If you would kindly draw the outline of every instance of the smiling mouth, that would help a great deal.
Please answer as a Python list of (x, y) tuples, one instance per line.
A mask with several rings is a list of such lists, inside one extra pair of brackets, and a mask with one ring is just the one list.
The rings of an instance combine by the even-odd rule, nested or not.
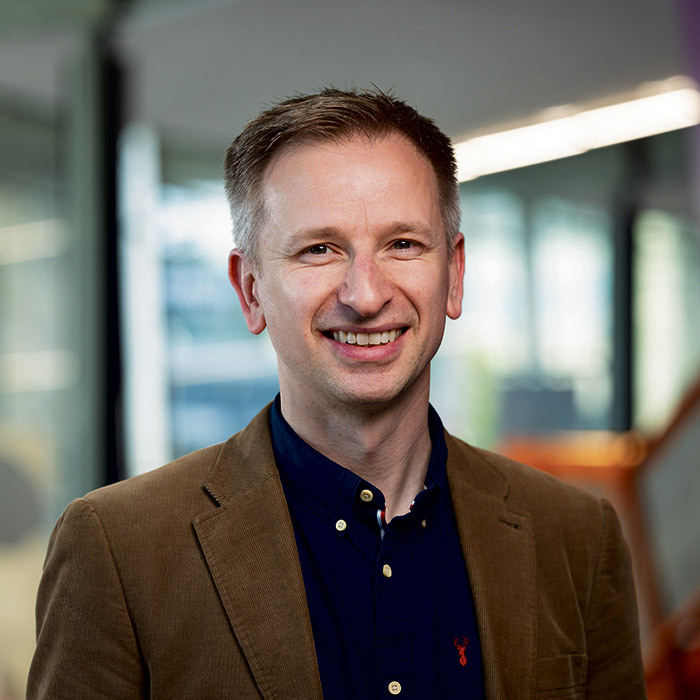
[(336, 331), (330, 331), (324, 334), (335, 341), (351, 345), (370, 346), (374, 346), (385, 345), (392, 342), (399, 337), (405, 332), (406, 328), (404, 327), (381, 332), (366, 333), (360, 332), (348, 332), (340, 330)]

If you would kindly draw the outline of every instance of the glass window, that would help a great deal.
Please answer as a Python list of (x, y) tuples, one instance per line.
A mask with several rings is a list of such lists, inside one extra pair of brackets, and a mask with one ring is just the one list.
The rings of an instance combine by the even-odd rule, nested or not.
[(565, 427), (580, 429), (606, 427), (611, 396), (612, 320), (612, 269), (611, 222), (609, 217), (597, 207), (556, 198), (544, 198), (535, 204), (533, 214), (532, 278), (536, 323), (537, 370), (544, 382), (571, 393), (573, 412), (571, 425)]
[(697, 232), (686, 217), (666, 211), (648, 210), (639, 218), (635, 232), (635, 338), (638, 350), (635, 376), (636, 412), (635, 421), (638, 427), (649, 434), (662, 429), (673, 413), (686, 388), (700, 370), (700, 256)]
[(448, 324), (445, 342), (434, 362), (433, 398), (450, 430), (481, 445), (492, 445), (504, 434), (606, 427), (611, 395), (612, 256), (610, 219), (599, 206), (551, 196), (524, 198), (512, 191), (465, 185), (463, 189), (463, 229), (466, 235), (467, 265), (463, 316), (454, 324)]
[(165, 187), (159, 220), (164, 234), (163, 257), (170, 376), (171, 418), (174, 454), (179, 455), (213, 442), (224, 440), (245, 426), (250, 420), (277, 392), (276, 359), (266, 332), (257, 337), (249, 333), (240, 310), (237, 297), (227, 278), (227, 258), (231, 246), (230, 225), (220, 183), (196, 188)]
[(524, 255), (525, 245), (525, 209), (520, 199), (507, 191), (495, 189), (469, 189), (462, 186), (463, 229), (465, 235), (466, 263), (463, 315), (456, 321), (448, 320), (444, 341), (433, 363), (431, 397), (446, 426), (457, 435), (482, 445), (492, 444), (498, 435), (499, 391), (503, 378), (522, 371), (529, 365), (531, 355), (528, 328), (527, 270)]

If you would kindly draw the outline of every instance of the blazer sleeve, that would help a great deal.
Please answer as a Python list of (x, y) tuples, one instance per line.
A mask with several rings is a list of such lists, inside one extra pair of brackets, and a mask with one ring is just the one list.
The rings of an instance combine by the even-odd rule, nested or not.
[(603, 501), (603, 528), (599, 555), (585, 621), (588, 653), (587, 678), (587, 696), (593, 698), (614, 698), (618, 700), (636, 700), (646, 697), (644, 676), (639, 646), (638, 614), (629, 553), (623, 538), (618, 518), (608, 501)]
[(27, 698), (113, 698), (123, 700), (142, 698), (145, 683), (137, 641), (127, 607), (119, 575), (101, 521), (89, 501), (81, 499), (72, 502), (56, 525), (52, 534), (37, 597), (37, 644), (28, 679)]

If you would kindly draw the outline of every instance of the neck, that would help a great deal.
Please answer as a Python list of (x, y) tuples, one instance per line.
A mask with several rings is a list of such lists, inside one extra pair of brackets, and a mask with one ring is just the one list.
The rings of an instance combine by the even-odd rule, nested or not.
[(331, 405), (314, 400), (307, 402), (281, 383), (281, 404), (284, 417), (297, 434), (315, 449), (380, 489), (385, 496), (387, 520), (407, 512), (417, 493), (423, 488), (431, 451), (431, 443), (428, 426), (429, 375), (426, 371), (426, 378), (421, 378), (408, 390), (385, 406), (365, 406)]

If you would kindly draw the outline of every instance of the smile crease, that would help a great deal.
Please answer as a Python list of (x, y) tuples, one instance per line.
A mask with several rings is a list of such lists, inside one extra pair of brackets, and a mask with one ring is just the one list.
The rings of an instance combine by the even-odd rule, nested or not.
[(358, 332), (332, 331), (331, 335), (334, 340), (343, 343), (364, 346), (372, 345), (373, 346), (387, 344), (392, 342), (403, 333), (403, 329), (399, 328), (388, 331), (368, 333)]

